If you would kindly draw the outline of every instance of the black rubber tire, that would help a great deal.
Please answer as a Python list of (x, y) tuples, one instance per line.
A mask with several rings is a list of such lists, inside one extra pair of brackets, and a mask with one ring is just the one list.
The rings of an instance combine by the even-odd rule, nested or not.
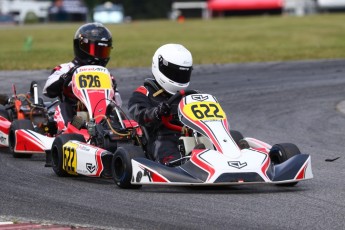
[(131, 159), (139, 157), (144, 157), (145, 159), (145, 155), (143, 152), (140, 147), (127, 145), (127, 149), (126, 147), (118, 147), (113, 158), (112, 163), (112, 171), (113, 177), (115, 184), (121, 188), (130, 189), (138, 189), (143, 186), (141, 185), (135, 185), (131, 184), (132, 176), (132, 170)]
[(15, 144), (16, 146), (15, 132), (16, 130), (21, 129), (34, 130), (34, 128), (32, 122), (29, 120), (25, 120), (14, 120), (11, 124), (8, 138), (9, 144), (9, 149), (12, 154), (14, 158), (31, 158), (32, 156), (32, 154), (24, 153), (16, 153), (14, 150)]
[(5, 118), (10, 121), (11, 121), (10, 115), (8, 111), (9, 110), (6, 110), (5, 106), (1, 105), (0, 106), (0, 116), (4, 117)]
[(237, 145), (238, 144), (239, 146), (240, 139), (241, 141), (244, 137), (241, 132), (240, 132), (236, 130), (230, 130), (230, 134), (232, 138), (233, 138)]
[(104, 142), (104, 149), (105, 149), (110, 152), (115, 152), (117, 148), (117, 141), (114, 141), (110, 140), (109, 136), (105, 136), (103, 140)]
[(239, 131), (235, 130), (230, 130), (230, 134), (234, 140), (237, 145), (238, 145), (240, 149), (250, 148), (249, 144), (248, 143), (244, 138), (243, 134)]
[(62, 177), (68, 176), (69, 175), (63, 168), (63, 145), (69, 141), (72, 140), (76, 140), (82, 142), (86, 142), (83, 135), (77, 134), (62, 134), (58, 136), (57, 136), (54, 141), (52, 145), (51, 152), (52, 161), (51, 163), (53, 170), (57, 176)]
[[(269, 153), (270, 158), (272, 163), (275, 164), (279, 164), (284, 162), (292, 157), (301, 153), (299, 149), (295, 144), (289, 143), (279, 143), (281, 144), (277, 144), (273, 145)], [(295, 185), (299, 182), (294, 182), (290, 183), (278, 184), (276, 185), (282, 186), (286, 186), (290, 187)]]

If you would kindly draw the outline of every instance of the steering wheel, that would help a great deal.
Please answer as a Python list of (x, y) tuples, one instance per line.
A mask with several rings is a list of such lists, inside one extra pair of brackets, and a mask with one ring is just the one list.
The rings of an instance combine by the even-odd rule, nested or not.
[[(195, 90), (181, 90), (174, 94), (167, 102), (168, 105), (171, 106), (173, 102), (179, 98), (181, 99), (184, 97), (189, 95), (199, 93)], [(173, 124), (169, 121), (171, 121), (171, 116), (163, 116), (162, 118), (162, 122), (165, 127), (171, 130), (178, 131), (178, 132), (182, 132), (184, 128), (184, 126), (181, 126)]]

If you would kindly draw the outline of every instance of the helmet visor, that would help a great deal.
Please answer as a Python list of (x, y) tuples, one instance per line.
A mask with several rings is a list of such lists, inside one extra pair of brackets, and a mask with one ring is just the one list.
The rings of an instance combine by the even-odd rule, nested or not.
[(184, 83), (189, 83), (191, 75), (192, 70), (193, 68), (192, 67), (188, 67), (176, 65), (167, 61), (161, 56), (159, 56), (159, 71), (163, 74), (168, 78), (173, 81), (177, 83), (186, 84)]
[(111, 57), (110, 56), (110, 55), (112, 47), (105, 43), (99, 42), (91, 42), (83, 43), (84, 42), (80, 43), (80, 49), (92, 56), (98, 58), (102, 58), (102, 59)]

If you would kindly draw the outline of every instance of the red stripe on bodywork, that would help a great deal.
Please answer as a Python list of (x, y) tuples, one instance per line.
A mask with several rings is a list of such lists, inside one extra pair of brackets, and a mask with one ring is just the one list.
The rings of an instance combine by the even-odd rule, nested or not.
[(87, 140), (91, 137), (90, 136), (87, 129), (83, 129), (85, 128), (78, 130), (80, 129), (78, 129), (69, 122), (65, 131), (63, 132), (67, 134), (68, 133), (73, 133), (83, 135), (85, 140)]
[(200, 157), (200, 155), (210, 150), (200, 150), (196, 149), (192, 151), (191, 159), (190, 159), (195, 165), (199, 167), (205, 171), (209, 174), (207, 179), (205, 180), (207, 181), (214, 175), (215, 171), (215, 170), (212, 165), (211, 165)]
[(209, 127), (202, 123), (203, 122), (197, 121), (193, 121), (188, 115), (183, 112), (183, 109), (185, 105), (185, 101), (183, 99), (179, 105), (181, 113), (183, 113), (183, 116), (187, 119), (192, 123), (201, 128), (208, 136), (211, 140), (211, 141), (215, 146), (216, 150), (221, 153), (223, 153), (222, 149), (218, 141), (214, 136), (212, 132), (210, 131)]
[(305, 177), (305, 172), (308, 164), (306, 164), (297, 175), (296, 179), (304, 179)]
[(262, 167), (261, 168), (262, 173), (268, 178), (269, 178), (267, 175), (267, 170), (270, 164), (270, 159), (271, 158), (267, 157)]
[(149, 174), (149, 178), (150, 182), (158, 182), (169, 183), (170, 181), (165, 178), (152, 170), (151, 169), (146, 167), (146, 166), (139, 164), (139, 169), (140, 167), (143, 171), (147, 171)]
[(10, 128), (11, 122), (9, 121), (5, 118), (0, 116), (0, 131), (7, 135), (9, 134), (9, 130)]
[(15, 132), (16, 140), (15, 151), (20, 152), (33, 152), (37, 153), (38, 152), (45, 153), (44, 148), (44, 147), (40, 141), (35, 137), (31, 135), (23, 130), (18, 130)]
[(164, 183), (168, 182), (167, 180), (158, 174), (154, 172), (150, 171), (151, 177), (153, 182), (166, 182)]
[(97, 168), (96, 176), (99, 177), (101, 173), (102, 172), (104, 167), (103, 168), (102, 158), (101, 160), (101, 155), (103, 151), (104, 150), (100, 149), (96, 152), (96, 156)]

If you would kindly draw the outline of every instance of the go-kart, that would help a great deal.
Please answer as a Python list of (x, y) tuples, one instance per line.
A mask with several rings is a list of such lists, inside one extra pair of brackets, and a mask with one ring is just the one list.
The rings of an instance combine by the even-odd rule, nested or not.
[(128, 119), (125, 113), (116, 104), (114, 100), (114, 91), (110, 73), (106, 68), (99, 66), (94, 66), (90, 65), (77, 68), (72, 77), (72, 88), (73, 92), (78, 99), (77, 110), (77, 114), (69, 124), (64, 132), (55, 136), (54, 138), (42, 137), (43, 141), (48, 139), (51, 141), (49, 147), (44, 149), (47, 153), (46, 162), (51, 164), (54, 171), (58, 176), (77, 175), (82, 175), (94, 177), (111, 177), (111, 164), (112, 158), (119, 142), (128, 143), (133, 143), (140, 134), (140, 129), (135, 121)]
[(153, 184), (166, 185), (191, 185), (195, 186), (210, 185), (231, 185), (265, 183), (292, 186), (300, 181), (313, 178), (310, 155), (302, 154), (296, 145), (289, 143), (276, 144), (272, 146), (262, 141), (253, 138), (245, 137), (238, 131), (230, 130), (226, 114), (215, 97), (209, 94), (201, 94), (194, 91), (182, 91), (173, 96), (168, 103), (180, 98), (178, 109), (179, 119), (184, 126), (180, 126), (169, 123), (169, 117), (164, 117), (163, 122), (168, 128), (186, 133), (180, 138), (181, 142), (179, 148), (183, 157), (166, 165), (162, 164), (147, 157), (153, 154), (146, 152), (144, 156), (142, 149), (130, 147), (129, 148), (119, 147), (116, 151), (112, 163), (112, 172), (115, 183), (122, 188), (139, 188), (143, 185)]
[[(0, 147), (9, 147), (15, 157), (31, 157), (31, 154), (21, 154), (20, 151), (15, 151), (13, 144), (13, 140), (16, 130), (23, 129), (31, 130), (43, 135), (52, 136), (56, 132), (56, 128), (53, 118), (55, 106), (58, 104), (58, 100), (44, 102), (38, 93), (38, 86), (36, 82), (32, 80), (29, 92), (21, 94), (17, 94), (15, 85), (12, 86), (13, 94), (8, 100), (5, 106), (0, 105)], [(33, 152), (35, 152), (33, 148)]]
[[(118, 107), (114, 101), (114, 91), (110, 73), (106, 68), (99, 66), (90, 66), (78, 67), (71, 78), (72, 90), (77, 99), (76, 110), (76, 116), (65, 126), (61, 118), (59, 107), (56, 107), (53, 113), (53, 119), (49, 124), (55, 128), (53, 132), (40, 132), (36, 129), (31, 120), (15, 121), (10, 125), (8, 133), (8, 145), (14, 156), (29, 157), (36, 153), (42, 153), (46, 154), (46, 166), (53, 166), (54, 171), (60, 172), (56, 163), (57, 161), (66, 160), (65, 158), (71, 157), (71, 154), (67, 156), (67, 151), (58, 159), (56, 153), (51, 151), (54, 141), (56, 143), (73, 139), (85, 142), (96, 148), (102, 148), (109, 151), (112, 155), (116, 149), (118, 140), (126, 142), (132, 140), (132, 134), (136, 128), (136, 123), (125, 118), (124, 112)], [(78, 161), (82, 161), (84, 157), (88, 163), (92, 163), (97, 159), (93, 155), (93, 162), (86, 153), (78, 157)], [(70, 163), (77, 158), (69, 159)], [(50, 129), (44, 129), (43, 131), (52, 130)]]

